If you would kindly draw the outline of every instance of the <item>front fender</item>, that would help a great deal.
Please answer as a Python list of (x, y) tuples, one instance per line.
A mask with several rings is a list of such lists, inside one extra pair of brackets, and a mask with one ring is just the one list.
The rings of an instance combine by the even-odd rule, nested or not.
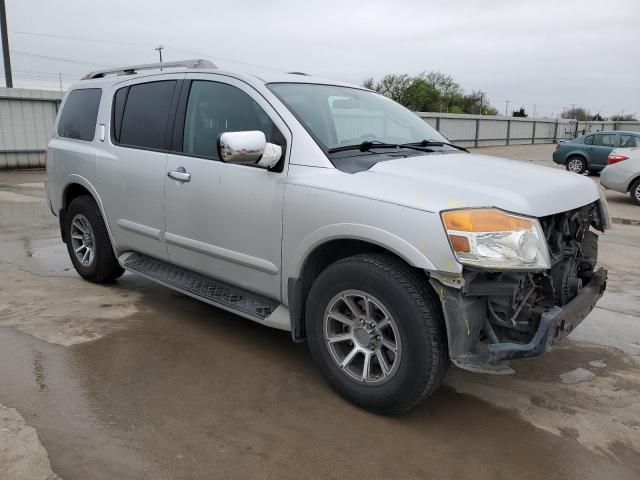
[(321, 245), (333, 240), (346, 239), (365, 241), (385, 248), (403, 259), (409, 264), (415, 267), (427, 270), (436, 270), (433, 262), (415, 246), (394, 234), (379, 228), (361, 224), (349, 223), (341, 223), (321, 227), (306, 236), (293, 254), (293, 276), (300, 277), (305, 261), (314, 250)]

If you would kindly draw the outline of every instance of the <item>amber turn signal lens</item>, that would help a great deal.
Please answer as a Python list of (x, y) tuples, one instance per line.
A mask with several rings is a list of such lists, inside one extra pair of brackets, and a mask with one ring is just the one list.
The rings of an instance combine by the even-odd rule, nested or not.
[(449, 235), (453, 249), (457, 252), (470, 252), (470, 246), (468, 238), (463, 236), (457, 235)]
[(525, 218), (513, 216), (496, 209), (464, 209), (444, 212), (442, 215), (445, 226), (447, 230), (470, 232), (502, 232), (519, 230), (532, 228), (533, 222)]

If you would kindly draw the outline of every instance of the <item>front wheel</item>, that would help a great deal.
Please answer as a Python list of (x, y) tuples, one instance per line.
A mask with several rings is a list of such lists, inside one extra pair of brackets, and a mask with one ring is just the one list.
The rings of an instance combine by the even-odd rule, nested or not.
[(573, 156), (568, 158), (566, 164), (566, 169), (571, 172), (582, 174), (586, 171), (588, 167), (585, 159), (579, 156)]
[(397, 414), (410, 409), (437, 388), (444, 377), (449, 364), (444, 321), (439, 301), (421, 272), (415, 271), (398, 259), (383, 254), (363, 254), (341, 260), (327, 267), (314, 283), (307, 299), (306, 312), (306, 328), (309, 346), (313, 358), (324, 376), (335, 390), (352, 403), (378, 414)]

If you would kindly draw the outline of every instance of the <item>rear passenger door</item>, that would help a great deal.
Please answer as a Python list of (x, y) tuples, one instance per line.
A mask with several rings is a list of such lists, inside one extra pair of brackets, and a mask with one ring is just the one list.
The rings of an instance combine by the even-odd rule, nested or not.
[(614, 133), (599, 133), (594, 135), (593, 144), (589, 148), (589, 167), (597, 167), (596, 170), (600, 169), (606, 166), (609, 153), (617, 146), (618, 140), (618, 135)]
[(151, 77), (117, 84), (112, 91), (113, 103), (109, 118), (104, 119), (110, 133), (105, 140), (105, 150), (98, 160), (98, 176), (106, 214), (116, 243), (120, 251), (132, 250), (165, 260), (168, 256), (166, 245), (163, 240), (164, 226), (164, 195), (167, 152), (170, 145), (170, 129), (180, 84), (184, 74), (161, 75), (156, 81)]
[[(283, 182), (286, 172), (284, 168), (290, 134), (284, 123), (265, 99), (249, 86), (238, 80), (216, 74), (188, 74), (180, 98), (174, 131), (174, 152), (168, 155), (165, 179), (166, 239), (170, 262), (275, 299), (280, 299)], [(259, 130), (264, 132), (268, 142), (283, 146), (283, 157), (276, 169), (268, 170), (250, 165), (224, 163), (218, 158), (217, 141), (222, 132)], [(188, 176), (188, 180), (182, 181), (167, 176), (171, 172), (181, 172)]]

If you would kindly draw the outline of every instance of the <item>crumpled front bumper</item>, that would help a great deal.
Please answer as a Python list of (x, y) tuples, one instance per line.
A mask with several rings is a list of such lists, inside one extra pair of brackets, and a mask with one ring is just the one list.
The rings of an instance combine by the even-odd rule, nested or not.
[(445, 285), (433, 277), (429, 280), (441, 299), (446, 324), (450, 359), (459, 367), (471, 371), (487, 373), (513, 373), (500, 362), (540, 355), (545, 352), (555, 343), (565, 337), (576, 328), (593, 309), (606, 288), (607, 270), (598, 269), (577, 296), (566, 305), (554, 307), (542, 314), (537, 331), (527, 344), (506, 342), (490, 343), (479, 339), (487, 321), (486, 299), (477, 295), (465, 295), (460, 290)]
[(594, 273), (589, 282), (575, 298), (561, 308), (557, 306), (542, 315), (538, 329), (531, 341), (526, 344), (504, 343), (490, 344), (488, 348), (489, 354), (489, 362), (493, 364), (500, 361), (537, 356), (545, 352), (555, 343), (570, 334), (594, 308), (596, 303), (605, 291), (606, 287), (607, 273), (606, 269), (600, 269)]

